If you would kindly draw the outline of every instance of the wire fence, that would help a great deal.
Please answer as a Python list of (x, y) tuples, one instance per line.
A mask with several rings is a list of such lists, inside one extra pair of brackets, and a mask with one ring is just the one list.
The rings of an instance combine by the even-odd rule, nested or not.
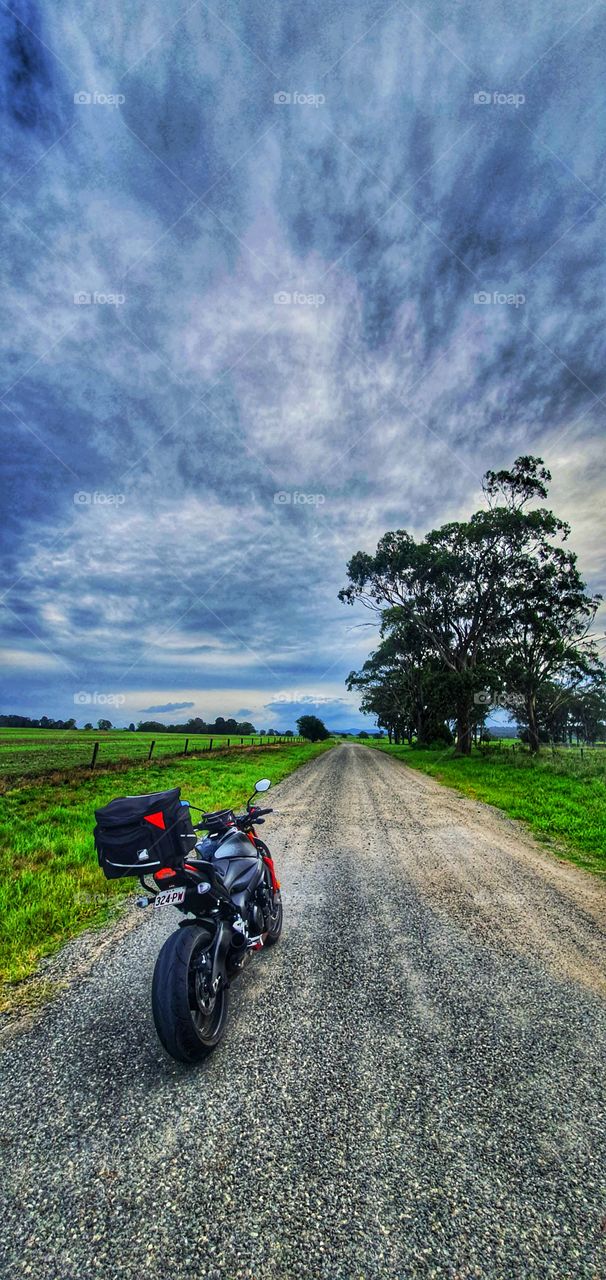
[[(163, 755), (181, 755), (185, 756), (237, 749), (248, 749), (305, 742), (304, 738), (271, 735), (266, 738), (231, 738), (210, 737), (206, 745), (196, 745), (196, 738), (186, 737), (184, 741), (183, 750), (175, 749)], [(102, 741), (97, 739), (93, 744), (92, 756), (90, 762), (90, 768), (94, 769), (98, 761), (99, 751)], [(158, 742), (162, 745), (162, 739), (152, 739), (149, 744), (147, 758), (148, 762), (152, 759)], [(163, 758), (162, 750), (156, 755), (157, 759)], [(194, 744), (190, 750), (190, 741)]]
[(305, 739), (298, 736), (272, 735), (172, 735), (109, 734), (95, 735), (78, 731), (72, 736), (68, 731), (48, 731), (48, 735), (0, 735), (0, 778), (10, 779), (77, 770), (86, 772), (116, 765), (137, 765), (180, 758), (213, 756), (227, 752), (265, 749), (303, 743)]

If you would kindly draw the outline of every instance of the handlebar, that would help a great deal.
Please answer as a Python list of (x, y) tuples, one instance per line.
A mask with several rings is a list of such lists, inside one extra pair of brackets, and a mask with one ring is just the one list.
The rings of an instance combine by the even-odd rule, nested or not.
[(236, 822), (239, 829), (244, 830), (252, 826), (256, 823), (263, 823), (265, 819), (264, 815), (271, 814), (274, 810), (271, 808), (262, 808), (254, 806), (252, 808), (248, 808), (246, 812), (236, 816)]

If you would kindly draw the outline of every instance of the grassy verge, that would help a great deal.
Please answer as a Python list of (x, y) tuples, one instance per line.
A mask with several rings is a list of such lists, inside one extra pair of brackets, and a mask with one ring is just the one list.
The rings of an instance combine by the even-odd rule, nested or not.
[(587, 870), (606, 877), (606, 761), (603, 753), (586, 752), (580, 764), (578, 757), (566, 758), (566, 753), (540, 755), (535, 761), (528, 754), (499, 748), (474, 752), (470, 758), (456, 757), (453, 751), (425, 750), (373, 741), (365, 744), (386, 752), (466, 795), (502, 809), (508, 816), (525, 822), (535, 837), (552, 846), (554, 851)]
[(137, 880), (106, 881), (98, 867), (92, 836), (95, 809), (117, 795), (144, 793), (180, 786), (183, 798), (206, 810), (227, 806), (242, 807), (258, 778), (268, 776), (274, 784), (308, 760), (334, 745), (329, 742), (223, 754), (206, 760), (190, 759), (130, 768), (121, 773), (72, 778), (58, 784), (51, 779), (29, 782), (4, 792), (0, 825), (0, 977), (3, 1007), (15, 1003), (14, 984), (34, 974), (39, 961), (83, 929), (105, 923), (124, 905), (125, 898), (138, 888)]

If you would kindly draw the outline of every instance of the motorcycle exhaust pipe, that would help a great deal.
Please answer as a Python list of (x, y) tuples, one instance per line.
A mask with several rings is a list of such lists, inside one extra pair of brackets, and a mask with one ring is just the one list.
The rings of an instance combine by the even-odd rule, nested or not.
[(229, 975), (232, 980), (240, 976), (250, 961), (251, 957), (248, 947), (248, 941), (244, 934), (234, 930), (232, 934), (231, 943), (228, 961), (229, 969)]

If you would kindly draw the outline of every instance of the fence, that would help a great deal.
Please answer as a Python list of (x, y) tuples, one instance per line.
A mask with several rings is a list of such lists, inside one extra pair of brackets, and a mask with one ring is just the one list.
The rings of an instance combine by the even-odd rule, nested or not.
[[(243, 737), (238, 742), (228, 737), (224, 740), (217, 740), (211, 736), (207, 745), (189, 748), (190, 737), (185, 738), (183, 752), (172, 751), (163, 758), (212, 753), (222, 751), (266, 747), (270, 746), (299, 744), (306, 741), (303, 737), (271, 735), (266, 738), (260, 737), (258, 741), (252, 738), (245, 741)], [(89, 766), (91, 770), (95, 768), (98, 761), (99, 749), (102, 742), (94, 741), (92, 756)], [(148, 763), (153, 758), (157, 740), (153, 739), (150, 743), (147, 758)], [(115, 763), (119, 762), (115, 758), (107, 763)], [(156, 758), (161, 759), (160, 753)], [(126, 756), (121, 760), (127, 760)]]

